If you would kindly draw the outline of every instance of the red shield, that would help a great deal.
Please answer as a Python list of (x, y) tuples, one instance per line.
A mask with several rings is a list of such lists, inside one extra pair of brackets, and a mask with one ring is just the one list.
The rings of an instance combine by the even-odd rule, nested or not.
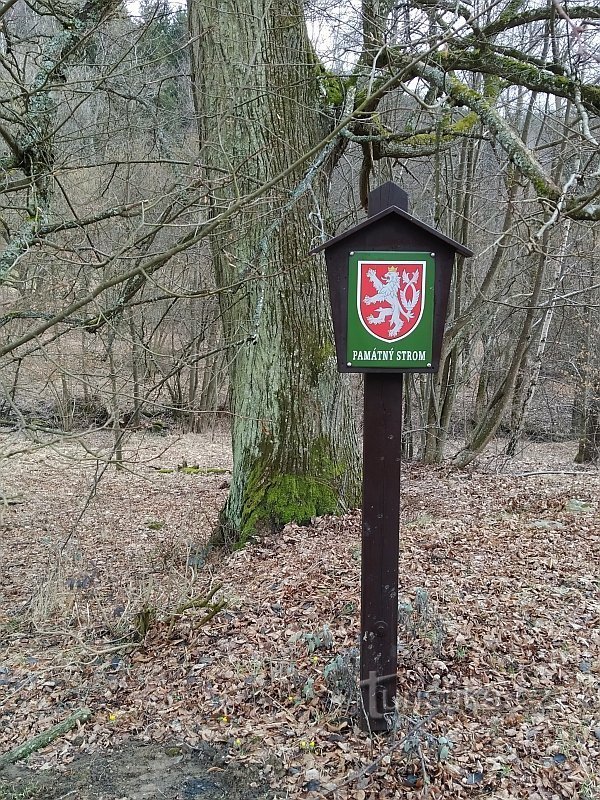
[(401, 339), (410, 333), (420, 321), (423, 312), (424, 302), (425, 271), (426, 265), (424, 261), (373, 261), (359, 261), (358, 288), (358, 310), (360, 319), (364, 327), (373, 335), (383, 341), (392, 342)]

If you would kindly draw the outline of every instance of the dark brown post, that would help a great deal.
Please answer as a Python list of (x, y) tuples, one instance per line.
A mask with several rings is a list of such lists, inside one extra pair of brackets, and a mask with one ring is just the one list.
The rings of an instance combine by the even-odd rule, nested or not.
[(364, 394), (362, 541), (360, 677), (363, 708), (362, 720), (363, 728), (375, 731), (385, 731), (388, 727), (385, 715), (393, 712), (397, 681), (398, 566), (403, 374), (367, 373), (365, 377)]
[[(397, 686), (398, 571), (403, 378), (403, 374), (367, 373), (364, 380), (363, 483), (361, 563), (361, 617), (360, 680), (362, 703), (361, 723), (364, 729), (375, 731), (388, 730), (386, 715), (393, 713)], [(405, 192), (394, 184), (387, 184), (369, 194), (369, 217), (393, 205), (407, 211), (408, 198)]]

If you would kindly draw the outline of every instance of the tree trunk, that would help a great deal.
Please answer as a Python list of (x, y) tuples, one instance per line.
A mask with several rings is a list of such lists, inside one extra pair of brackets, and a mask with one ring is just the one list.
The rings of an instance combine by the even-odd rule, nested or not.
[(477, 381), (477, 387), (473, 407), (473, 418), (468, 430), (470, 434), (475, 427), (477, 422), (483, 415), (488, 401), (490, 377), (490, 369), (486, 359), (484, 349), (484, 354)]
[(414, 376), (410, 373), (405, 376), (403, 402), (403, 414), (402, 437), (401, 453), (403, 458), (408, 460), (412, 460), (414, 456), (413, 405), (414, 389)]
[(585, 311), (585, 319), (581, 344), (575, 360), (576, 378), (572, 411), (571, 416), (571, 433), (572, 437), (580, 440), (583, 435), (585, 427), (586, 410), (589, 391), (589, 376), (591, 360), (592, 326), (592, 307), (591, 302)]
[(597, 298), (597, 293), (592, 293), (587, 311), (585, 331), (586, 335), (582, 350), (582, 367), (581, 376), (576, 389), (576, 398), (579, 397), (581, 408), (581, 422), (578, 452), (575, 457), (575, 463), (592, 463), (600, 460), (600, 366), (598, 342), (598, 328), (594, 318), (595, 304), (593, 299)]
[(114, 334), (111, 332), (107, 346), (109, 369), (110, 389), (109, 412), (111, 417), (114, 440), (113, 453), (113, 460), (117, 470), (123, 469), (123, 447), (122, 442), (123, 434), (121, 426), (120, 413), (119, 393), (117, 383), (117, 378), (116, 365), (114, 353)]
[(440, 416), (440, 427), (439, 434), (436, 441), (435, 463), (442, 463), (445, 453), (445, 446), (450, 426), (451, 418), (457, 393), (458, 385), (458, 362), (460, 355), (458, 348), (456, 346), (451, 352), (444, 367), (444, 392)]
[(590, 395), (585, 417), (584, 430), (580, 440), (578, 452), (575, 458), (575, 463), (584, 463), (597, 462), (600, 458), (600, 379), (597, 379), (595, 383), (590, 387)]
[(131, 342), (131, 370), (133, 394), (133, 414), (130, 423), (133, 428), (140, 424), (142, 409), (142, 389), (140, 379), (140, 370), (139, 345), (135, 322), (133, 309), (129, 309), (128, 316), (128, 323)]
[[(220, 294), (223, 327), (229, 354), (232, 413), (233, 473), (229, 498), (222, 514), (221, 536), (229, 543), (242, 542), (255, 534), (275, 529), (290, 521), (306, 522), (316, 515), (335, 512), (358, 504), (360, 488), (358, 449), (346, 383), (337, 375), (323, 262), (308, 256), (315, 233), (311, 223), (313, 213), (324, 214), (326, 187), (323, 173), (315, 168), (306, 175), (294, 174), (217, 231), (211, 245), (218, 287), (239, 286)], [(322, 139), (326, 117), (318, 105), (319, 92), (315, 59), (307, 37), (301, 5), (293, 0), (275, 0), (270, 4), (249, 0), (190, 1), (196, 107), (198, 111), (202, 151), (213, 214), (271, 179)]]
[[(543, 310), (540, 336), (535, 356), (531, 365), (528, 378), (524, 373), (522, 390), (519, 394), (519, 400), (512, 424), (512, 430), (506, 450), (507, 455), (515, 456), (518, 443), (523, 435), (527, 414), (532, 404), (538, 384), (550, 329), (557, 301), (557, 292), (562, 282), (564, 271), (564, 265), (571, 224), (571, 219), (566, 219), (555, 264), (552, 293), (550, 304)], [(527, 359), (527, 353), (523, 359)]]
[[(460, 333), (451, 339), (447, 337), (444, 342), (439, 372), (431, 380), (426, 433), (426, 441), (423, 460), (430, 464), (443, 462), (447, 437), (457, 393), (458, 364), (464, 347), (463, 337)], [(454, 229), (449, 233), (459, 241), (467, 242), (469, 238), (475, 169), (479, 155), (480, 143), (466, 140), (461, 150), (457, 183), (461, 187), (461, 191), (452, 195), (450, 212), (455, 221)], [(464, 257), (459, 256), (456, 261), (450, 304), (449, 315), (450, 319), (459, 319), (463, 310), (465, 289), (464, 268)], [(441, 201), (436, 199), (436, 220), (442, 220)], [(439, 164), (436, 170), (436, 186), (440, 169)], [(436, 198), (440, 191), (436, 187)]]
[(542, 288), (546, 264), (546, 252), (548, 245), (548, 235), (547, 230), (543, 237), (541, 252), (538, 259), (528, 308), (525, 317), (507, 372), (500, 386), (495, 393), (485, 411), (465, 445), (456, 455), (453, 460), (454, 465), (462, 468), (471, 463), (482, 451), (496, 433), (502, 421), (504, 415), (512, 400), (519, 371), (524, 356), (530, 346), (534, 319)]
[(203, 375), (202, 386), (197, 406), (199, 411), (196, 430), (202, 431), (211, 429), (215, 424), (219, 407), (219, 390), (227, 383), (223, 374), (224, 365), (223, 352), (218, 352), (206, 359)]

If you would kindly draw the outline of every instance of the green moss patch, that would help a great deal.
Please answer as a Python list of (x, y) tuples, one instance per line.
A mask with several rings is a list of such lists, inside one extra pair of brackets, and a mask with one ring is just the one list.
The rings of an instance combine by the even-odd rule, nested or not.
[(247, 514), (241, 530), (241, 545), (255, 534), (270, 531), (291, 522), (307, 525), (313, 517), (339, 512), (339, 501), (336, 491), (324, 481), (312, 477), (293, 475), (280, 475), (274, 477), (267, 486), (255, 494), (253, 503), (247, 504)]

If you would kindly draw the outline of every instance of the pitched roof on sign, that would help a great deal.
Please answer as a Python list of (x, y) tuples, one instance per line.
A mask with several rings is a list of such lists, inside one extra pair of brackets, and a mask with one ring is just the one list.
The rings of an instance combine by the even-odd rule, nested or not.
[(310, 254), (315, 254), (332, 246), (355, 234), (361, 230), (369, 227), (373, 225), (378, 221), (390, 215), (395, 215), (401, 218), (403, 221), (413, 225), (423, 230), (437, 240), (452, 248), (463, 256), (468, 257), (473, 256), (474, 252), (465, 246), (453, 239), (443, 234), (439, 231), (403, 210), (397, 206), (393, 205), (388, 207), (376, 214), (367, 218), (348, 230), (330, 239), (312, 250)]

